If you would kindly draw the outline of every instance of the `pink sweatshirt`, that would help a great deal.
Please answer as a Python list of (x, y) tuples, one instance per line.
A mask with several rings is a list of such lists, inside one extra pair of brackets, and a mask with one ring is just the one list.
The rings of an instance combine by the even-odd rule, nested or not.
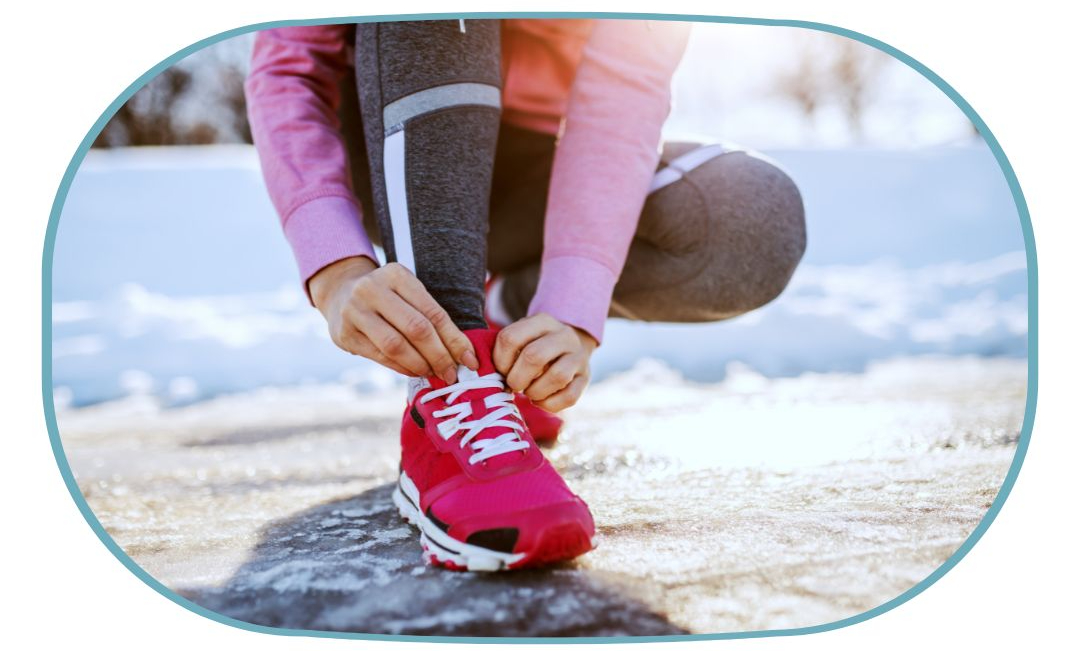
[[(690, 25), (665, 21), (509, 19), (502, 22), (503, 120), (513, 125), (560, 136), (550, 182), (540, 280), (528, 314), (544, 312), (601, 340), (615, 282), (621, 272), (658, 160), (661, 127), (669, 112), (671, 76), (684, 51)], [(337, 118), (339, 80), (351, 70), (350, 24), (270, 29), (257, 33), (250, 74), (245, 85), (250, 122), (267, 186), (305, 283), (320, 269), (343, 258), (362, 255), (378, 260), (362, 226), (360, 207), (350, 186), (346, 154)]]

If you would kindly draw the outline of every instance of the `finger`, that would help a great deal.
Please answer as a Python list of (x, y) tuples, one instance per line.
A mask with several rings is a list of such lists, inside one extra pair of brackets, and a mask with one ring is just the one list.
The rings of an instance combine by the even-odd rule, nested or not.
[(409, 343), (417, 350), (431, 369), (448, 384), (456, 383), (456, 361), (444, 344), (430, 321), (399, 295), (389, 292), (392, 297), (380, 304), (378, 311), (385, 320), (406, 338)]
[(541, 401), (566, 388), (581, 372), (582, 366), (580, 356), (571, 354), (564, 354), (549, 365), (537, 379), (532, 382), (524, 392), (527, 397), (534, 402)]
[(551, 317), (545, 314), (539, 314), (518, 321), (500, 330), (496, 340), (493, 355), (493, 361), (497, 370), (505, 376), (509, 376), (510, 372), (523, 349), (535, 340), (553, 331), (558, 327), (558, 323)]
[(344, 330), (336, 341), (340, 347), (349, 353), (369, 359), (403, 375), (412, 376), (411, 372), (385, 357), (365, 335), (350, 325), (344, 325)]
[(574, 405), (579, 399), (588, 383), (587, 377), (583, 375), (579, 375), (564, 389), (535, 404), (548, 412), (554, 413), (562, 410)]
[(416, 375), (387, 357), (381, 353), (375, 345), (362, 333), (357, 330), (352, 330), (356, 334), (350, 339), (353, 344), (349, 347), (356, 349), (349, 351), (373, 361), (402, 375), (412, 377)]
[(388, 323), (378, 314), (366, 311), (362, 311), (354, 315), (354, 322), (356, 326), (375, 346), (384, 356), (406, 369), (414, 375), (424, 377), (432, 375), (432, 370), (425, 360), (403, 335)]
[(336, 329), (331, 332), (331, 336), (335, 344), (350, 354), (369, 357), (368, 352), (370, 344), (364, 335), (357, 330), (351, 320), (344, 319), (341, 323), (337, 324)]
[(415, 276), (410, 273), (395, 276), (393, 287), (395, 291), (433, 326), (443, 346), (456, 361), (474, 370), (479, 370), (479, 364), (472, 343), (456, 325), (445, 310), (440, 306)]
[(564, 338), (550, 335), (546, 335), (533, 341), (523, 348), (506, 377), (507, 385), (515, 392), (522, 392), (541, 376), (550, 364), (573, 349)]

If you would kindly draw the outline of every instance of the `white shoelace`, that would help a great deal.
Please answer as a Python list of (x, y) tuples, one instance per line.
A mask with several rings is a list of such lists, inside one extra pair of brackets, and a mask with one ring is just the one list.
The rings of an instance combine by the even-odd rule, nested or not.
[[(512, 415), (522, 419), (514, 402), (513, 394), (505, 390), (504, 378), (498, 373), (469, 377), (464, 373), (459, 373), (459, 381), (446, 387), (430, 391), (420, 399), (421, 404), (444, 395), (448, 407), (432, 413), (437, 418), (447, 418), (436, 426), (440, 434), (447, 441), (463, 429), (465, 433), (461, 438), (460, 447), (464, 448), (467, 443), (474, 452), (469, 458), (469, 464), (475, 464), (497, 455), (529, 448), (529, 443), (520, 437), (519, 433), (525, 428), (517, 422), (504, 418)], [(488, 396), (484, 399), (484, 404), (491, 411), (478, 420), (468, 421), (464, 419), (472, 415), (471, 403), (452, 404), (466, 391), (496, 387), (502, 391)], [(475, 437), (489, 427), (505, 427), (511, 430), (492, 438), (473, 441)]]

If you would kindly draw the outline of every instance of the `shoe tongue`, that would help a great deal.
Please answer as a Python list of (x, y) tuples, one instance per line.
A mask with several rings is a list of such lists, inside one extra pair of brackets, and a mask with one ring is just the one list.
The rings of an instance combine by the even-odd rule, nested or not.
[(479, 364), (478, 375), (484, 375), (497, 372), (493, 359), (493, 352), (497, 335), (497, 331), (492, 329), (471, 329), (463, 332), (469, 338), (473, 345)]
[[(473, 345), (479, 365), (478, 371), (474, 371), (463, 365), (459, 365), (457, 369), (457, 377), (459, 381), (467, 379), (471, 379), (497, 372), (493, 359), (493, 350), (498, 331), (487, 329), (472, 329), (463, 331)], [(431, 386), (436, 389), (446, 387), (446, 383), (435, 375), (427, 379)], [(496, 389), (485, 389), (470, 392), (470, 396), (475, 395), (483, 397), (499, 391)]]
[[(494, 365), (492, 354), (498, 331), (489, 329), (473, 329), (463, 331), (472, 343), (479, 365), (478, 371), (474, 371), (463, 365), (459, 365), (457, 372), (459, 382), (498, 372)], [(454, 404), (470, 401), (474, 406), (473, 414), (466, 420), (478, 420), (490, 411), (483, 402), (486, 397), (502, 392), (500, 388), (485, 388), (467, 391), (455, 400)], [(520, 454), (515, 452), (490, 457), (487, 461), (489, 467), (500, 467), (520, 462)], [(475, 441), (494, 438), (504, 433), (511, 431), (509, 427), (488, 427), (470, 441)], [(431, 377), (429, 380), (433, 388), (441, 388), (447, 385), (437, 377)], [(508, 415), (505, 420), (516, 420), (514, 416)]]

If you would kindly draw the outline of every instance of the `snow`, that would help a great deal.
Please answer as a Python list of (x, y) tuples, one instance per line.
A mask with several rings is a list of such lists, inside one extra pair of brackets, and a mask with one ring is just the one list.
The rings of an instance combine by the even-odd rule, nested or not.
[[(361, 394), (400, 386), (400, 380), (374, 364), (342, 353), (329, 342), (325, 325), (300, 288), (294, 264), (265, 191), (254, 151), (244, 145), (92, 151), (76, 176), (59, 223), (53, 267), (53, 379), (66, 407), (146, 393), (169, 405), (267, 386), (340, 383)], [(630, 368), (641, 357), (656, 358), (694, 381), (716, 381), (734, 361), (767, 377), (792, 376), (806, 372), (856, 371), (875, 360), (926, 354), (1025, 357), (1027, 345), (1026, 260), (1018, 216), (1004, 177), (987, 147), (981, 145), (916, 151), (856, 150), (786, 150), (765, 152), (788, 170), (800, 186), (807, 208), (809, 246), (803, 263), (781, 297), (761, 310), (726, 322), (710, 324), (646, 324), (612, 320), (605, 341), (593, 360), (596, 379)]]

